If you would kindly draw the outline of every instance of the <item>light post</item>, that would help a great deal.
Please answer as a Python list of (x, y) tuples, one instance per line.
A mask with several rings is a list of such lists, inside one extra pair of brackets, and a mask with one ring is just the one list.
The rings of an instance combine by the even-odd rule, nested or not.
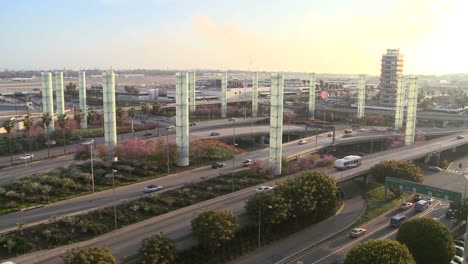
[(92, 190), (93, 194), (95, 192), (94, 177), (93, 159), (93, 145), (95, 141), (96, 140), (92, 139), (81, 143), (83, 145), (89, 146), (90, 148), (91, 167), (91, 176), (92, 186)]
[(170, 167), (169, 152), (170, 154), (169, 147), (169, 131), (171, 130), (168, 130), (166, 134), (166, 149), (167, 163), (166, 161), (167, 167), (167, 173), (170, 173)]
[(235, 165), (235, 157), (233, 154), (232, 159), (232, 176), (231, 174), (232, 178), (231, 176), (232, 188), (232, 192), (234, 192), (234, 171), (235, 167), (234, 169)]
[(233, 146), (236, 146), (235, 137), (236, 139), (235, 127), (234, 123), (236, 122), (236, 119), (234, 118), (231, 119), (233, 130)]
[[(258, 220), (259, 218), (258, 227), (258, 247), (262, 246), (261, 245), (261, 210), (262, 206), (259, 206), (259, 211)], [(265, 206), (270, 209), (273, 207), (269, 205)]]
[[(466, 264), (468, 264), (468, 248), (466, 247), (464, 247), (463, 259), (463, 263)], [(467, 241), (468, 237), (468, 215), (466, 221), (465, 237), (465, 241)], [(461, 211), (463, 212), (465, 211), (463, 207), (464, 207), (466, 197), (462, 202), (462, 206)], [(468, 174), (467, 174), (464, 169), (463, 174), (464, 176), (467, 181), (468, 181)]]
[(115, 183), (114, 179), (115, 177), (115, 173), (117, 173), (117, 170), (113, 169), (112, 172), (112, 180), (113, 196), (114, 204), (113, 208), (114, 214), (114, 221), (115, 229), (117, 229), (117, 220), (116, 209), (115, 192)]

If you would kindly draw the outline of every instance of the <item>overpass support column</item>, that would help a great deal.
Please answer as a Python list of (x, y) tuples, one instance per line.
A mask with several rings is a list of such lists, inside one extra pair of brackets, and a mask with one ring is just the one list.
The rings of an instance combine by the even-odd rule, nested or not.
[(42, 94), (43, 114), (49, 114), (51, 118), (51, 121), (48, 127), (46, 132), (49, 134), (55, 130), (54, 119), (54, 108), (53, 99), (52, 78), (52, 74), (49, 72), (43, 72), (41, 74)]
[(258, 143), (262, 145), (266, 144), (265, 143), (265, 137), (266, 136), (263, 135), (259, 136)]
[(395, 120), (394, 129), (397, 130), (401, 129), (403, 126), (404, 105), (403, 101), (404, 101), (403, 85), (403, 81), (404, 81), (403, 77), (400, 73), (397, 77), (397, 88), (396, 95), (395, 116)]
[(414, 75), (409, 78), (409, 88), (408, 99), (407, 114), (405, 134), (405, 143), (406, 145), (410, 145), (414, 143), (415, 131), (416, 112), (417, 102), (417, 94), (418, 90), (417, 83), (417, 79)]
[[(79, 108), (81, 109), (83, 116), (80, 124), (82, 129), (83, 128), (87, 128), (87, 112), (86, 93), (86, 73), (86, 71), (79, 72)], [(104, 77), (104, 82), (106, 82), (106, 77)], [(107, 76), (107, 75), (108, 74), (104, 75)]]
[(360, 80), (359, 81), (358, 100), (358, 107), (357, 118), (360, 119), (364, 117), (365, 101), (365, 96), (366, 80), (366, 76), (362, 74), (360, 75), (359, 76)]
[(192, 72), (188, 72), (188, 76), (189, 80), (188, 81), (190, 97), (190, 112), (195, 112), (196, 108), (196, 72), (194, 71), (190, 71)]
[(221, 116), (222, 118), (226, 118), (227, 116), (227, 83), (228, 85), (227, 76), (227, 72), (225, 72), (222, 77), (221, 80)]
[(257, 117), (258, 115), (258, 72), (255, 72), (252, 77), (252, 117)]
[(367, 185), (369, 182), (368, 175), (364, 175), (363, 178), (363, 182)]
[(103, 74), (103, 101), (104, 123), (104, 134), (105, 144), (109, 149), (113, 149), (117, 143), (116, 117), (115, 89), (115, 77), (114, 72), (111, 70)]
[(176, 144), (180, 152), (180, 156), (176, 164), (179, 166), (189, 166), (189, 120), (188, 93), (189, 73), (177, 73), (176, 76)]
[(448, 125), (448, 121), (443, 121), (443, 126), (445, 129)]
[(273, 175), (277, 176), (281, 175), (282, 147), (283, 121), (283, 104), (284, 78), (283, 74), (273, 74), (271, 80), (270, 122), (269, 159), (269, 163), (272, 169)]
[(315, 111), (315, 92), (316, 86), (315, 81), (316, 83), (316, 78), (315, 73), (312, 73), (310, 77), (309, 88), (309, 113), (308, 118), (309, 120), (313, 120), (316, 118), (314, 117)]
[(62, 115), (65, 114), (64, 99), (64, 95), (63, 76), (63, 72), (55, 72), (56, 92), (56, 97), (57, 113), (58, 115)]

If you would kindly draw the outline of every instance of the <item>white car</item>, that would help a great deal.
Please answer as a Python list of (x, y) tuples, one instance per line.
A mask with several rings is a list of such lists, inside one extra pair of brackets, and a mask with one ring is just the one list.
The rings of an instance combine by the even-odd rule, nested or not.
[(256, 193), (260, 193), (267, 192), (274, 189), (274, 187), (270, 186), (260, 186), (256, 189)]
[(367, 132), (367, 129), (365, 128), (361, 128), (360, 127), (359, 132)]
[(430, 166), (429, 169), (430, 170), (439, 172), (444, 170), (443, 169), (439, 167), (435, 166)]
[(425, 196), (424, 199), (425, 200), (430, 204), (432, 204), (434, 202), (434, 198), (431, 196)]
[(144, 188), (144, 193), (149, 193), (158, 191), (163, 189), (163, 186), (157, 185), (149, 185)]
[(242, 164), (243, 164), (243, 167), (248, 167), (256, 164), (256, 161), (251, 159), (249, 159), (245, 160)]
[(31, 159), (34, 157), (34, 154), (24, 154), (26, 155), (19, 156), (18, 159), (24, 160)]
[(308, 141), (304, 139), (300, 139), (302, 140), (299, 140), (298, 144), (301, 145), (306, 144)]
[(464, 136), (463, 135), (459, 135), (458, 134), (457, 139), (464, 139)]
[(400, 207), (401, 210), (406, 210), (413, 206), (413, 203), (409, 202), (403, 202)]

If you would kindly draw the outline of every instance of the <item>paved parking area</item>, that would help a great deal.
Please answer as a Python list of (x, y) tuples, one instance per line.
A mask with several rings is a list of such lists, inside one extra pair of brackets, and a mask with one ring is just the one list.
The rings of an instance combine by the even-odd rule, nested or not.
[[(450, 165), (447, 169), (440, 172), (436, 172), (428, 170), (429, 169), (424, 170), (425, 179), (424, 184), (430, 186), (437, 187), (453, 191), (460, 192), (463, 194), (466, 192), (468, 193), (468, 179), (465, 178), (466, 175), (468, 178), (468, 156), (466, 156), (457, 160), (450, 164)], [(458, 168), (460, 163), (462, 164), (462, 168)]]

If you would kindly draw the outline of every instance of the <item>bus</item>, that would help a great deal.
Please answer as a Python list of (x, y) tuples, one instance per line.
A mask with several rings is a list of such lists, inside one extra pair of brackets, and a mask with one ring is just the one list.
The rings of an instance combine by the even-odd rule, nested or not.
[(362, 157), (360, 156), (355, 155), (351, 155), (349, 156), (345, 156), (345, 157), (341, 159), (337, 159), (335, 162), (335, 168), (338, 170), (345, 170), (357, 167), (360, 165), (361, 165), (361, 161)]
[(417, 202), (414, 207), (416, 211), (420, 211), (419, 212), (423, 211), (429, 207), (429, 202), (426, 200), (421, 200)]
[(390, 225), (394, 227), (399, 227), (402, 223), (402, 222), (406, 220), (406, 215), (402, 214), (398, 214), (394, 216), (390, 219)]

